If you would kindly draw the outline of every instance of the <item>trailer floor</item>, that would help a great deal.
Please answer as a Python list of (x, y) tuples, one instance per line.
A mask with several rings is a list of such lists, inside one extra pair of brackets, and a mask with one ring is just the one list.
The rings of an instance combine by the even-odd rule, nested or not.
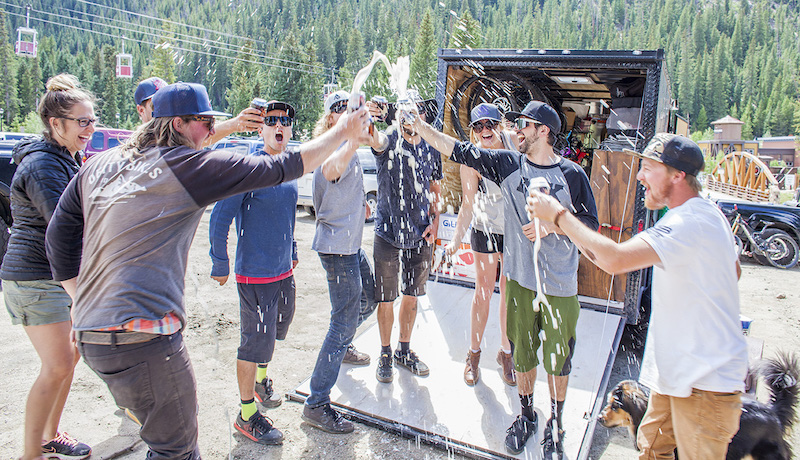
[[(377, 324), (366, 330), (353, 342), (357, 349), (372, 355), (371, 365), (362, 367), (343, 365), (330, 399), (357, 421), (424, 442), (438, 445), (451, 451), (478, 458), (512, 458), (503, 447), (506, 431), (519, 412), (519, 399), (516, 387), (507, 386), (500, 377), (499, 366), (495, 360), (499, 345), (498, 307), (499, 295), (493, 295), (490, 315), (482, 345), (481, 380), (472, 388), (462, 380), (468, 346), (469, 320), (473, 289), (430, 281), (427, 295), (419, 298), (417, 318), (411, 341), (412, 348), (430, 368), (430, 376), (418, 377), (396, 366), (393, 383), (379, 383), (375, 376), (380, 341)], [(577, 343), (563, 418), (566, 432), (565, 453), (568, 459), (586, 458), (595, 424), (594, 416), (602, 405), (608, 377), (624, 323), (620, 316), (583, 308), (578, 324)], [(545, 373), (540, 367), (534, 393), (534, 405), (539, 418), (539, 431), (517, 458), (539, 459), (544, 421), (550, 416), (548, 387)], [(310, 391), (308, 378), (289, 397), (296, 401), (304, 401)], [(398, 334), (396, 320), (392, 345)]]

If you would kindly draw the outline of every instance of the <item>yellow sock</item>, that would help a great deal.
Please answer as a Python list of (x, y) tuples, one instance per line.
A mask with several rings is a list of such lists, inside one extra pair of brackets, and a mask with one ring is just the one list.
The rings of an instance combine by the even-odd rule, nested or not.
[(242, 419), (246, 421), (250, 419), (258, 410), (254, 399), (250, 399), (249, 401), (241, 401), (241, 407)]
[(263, 380), (267, 378), (267, 365), (265, 364), (259, 364), (257, 367), (256, 381), (258, 382), (262, 382)]

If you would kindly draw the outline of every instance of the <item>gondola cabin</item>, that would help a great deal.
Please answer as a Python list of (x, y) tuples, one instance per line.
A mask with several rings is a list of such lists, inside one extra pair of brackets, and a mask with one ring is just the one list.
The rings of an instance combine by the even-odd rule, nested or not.
[(34, 58), (37, 56), (37, 33), (34, 29), (26, 27), (20, 27), (16, 30), (18, 35), (15, 47), (15, 52), (17, 55)]
[(116, 78), (132, 78), (132, 54), (121, 53), (116, 55), (117, 62), (116, 65)]

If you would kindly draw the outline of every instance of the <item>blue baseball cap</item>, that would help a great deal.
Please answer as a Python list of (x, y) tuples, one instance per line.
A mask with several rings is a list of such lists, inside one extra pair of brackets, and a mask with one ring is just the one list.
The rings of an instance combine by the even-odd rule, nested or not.
[(546, 103), (539, 101), (530, 101), (521, 112), (508, 112), (506, 115), (509, 120), (513, 121), (520, 117), (526, 117), (546, 126), (555, 134), (561, 132), (561, 120), (555, 109)]
[(134, 98), (136, 105), (140, 105), (147, 100), (153, 97), (158, 90), (168, 85), (167, 82), (159, 77), (152, 77), (147, 79), (146, 79), (139, 83), (134, 93)]
[(480, 120), (484, 119), (488, 119), (493, 120), (498, 122), (502, 120), (502, 115), (496, 105), (488, 103), (481, 103), (473, 108), (471, 112), (470, 123), (473, 123)]
[(157, 118), (164, 117), (187, 116), (192, 115), (215, 116), (231, 116), (230, 114), (212, 110), (206, 88), (202, 84), (178, 82), (160, 89), (153, 97), (153, 117)]

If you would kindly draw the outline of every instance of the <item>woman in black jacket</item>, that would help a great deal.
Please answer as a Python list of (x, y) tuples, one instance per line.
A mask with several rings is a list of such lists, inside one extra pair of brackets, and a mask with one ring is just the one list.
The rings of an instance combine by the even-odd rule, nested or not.
[(71, 324), (70, 314), (71, 299), (59, 282), (53, 280), (45, 249), (45, 231), (62, 193), (79, 168), (79, 152), (84, 150), (94, 131), (94, 97), (82, 88), (73, 75), (62, 74), (47, 80), (47, 91), (40, 101), (38, 111), (44, 126), (43, 135), (28, 137), (15, 146), (12, 155), (18, 166), (11, 184), (11, 203), (13, 222), (8, 248), (0, 270), (5, 303), (14, 324), (22, 324), (42, 363), (39, 374), (30, 391), (26, 405), (24, 459), (57, 457), (63, 459), (81, 459), (91, 454), (91, 448), (57, 429), (70, 388), (74, 369), (80, 356), (70, 338)]

